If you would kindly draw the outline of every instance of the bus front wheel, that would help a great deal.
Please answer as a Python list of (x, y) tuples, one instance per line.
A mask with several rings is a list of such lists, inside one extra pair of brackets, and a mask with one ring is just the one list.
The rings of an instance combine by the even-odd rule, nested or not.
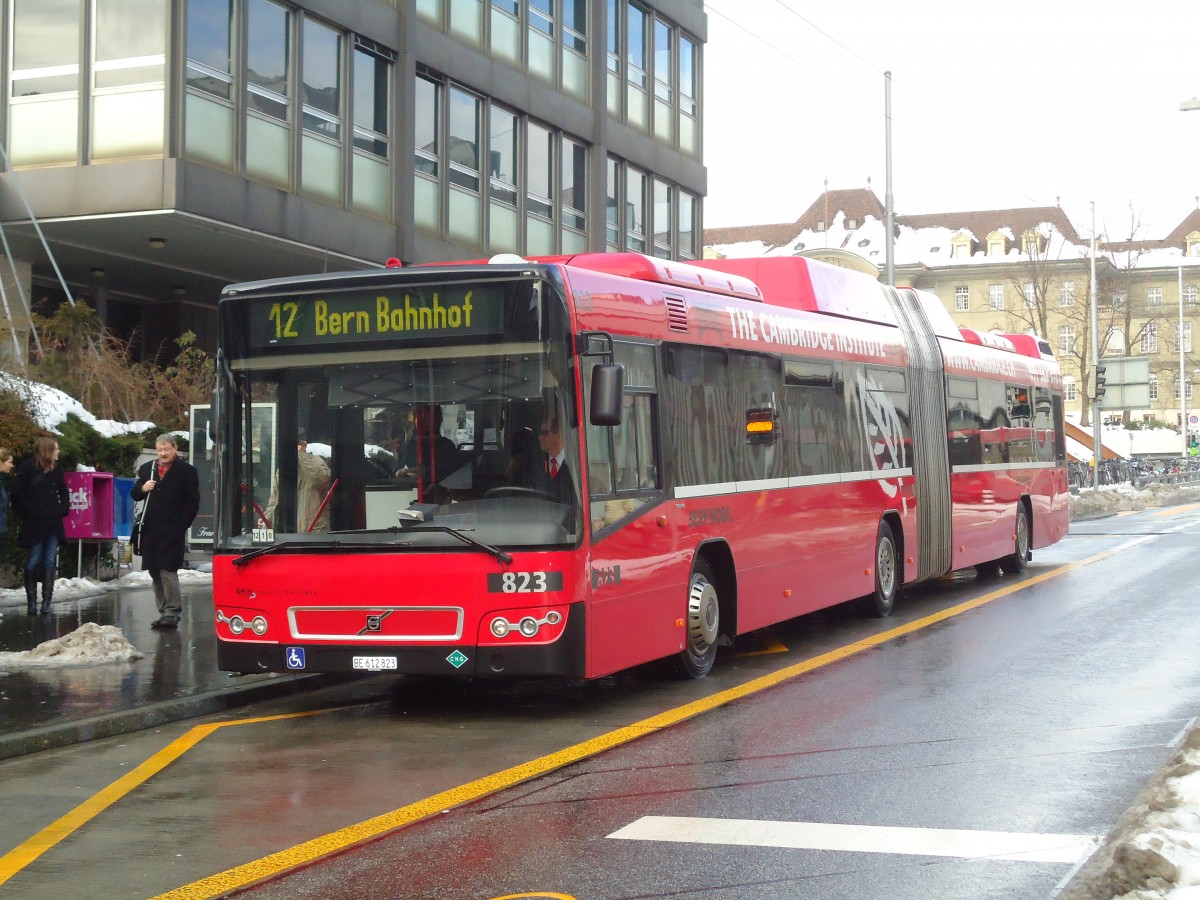
[(680, 668), (685, 675), (694, 679), (702, 678), (711, 670), (716, 658), (720, 624), (720, 600), (710, 568), (705, 561), (699, 560), (695, 565), (689, 584), (685, 645), (679, 656)]

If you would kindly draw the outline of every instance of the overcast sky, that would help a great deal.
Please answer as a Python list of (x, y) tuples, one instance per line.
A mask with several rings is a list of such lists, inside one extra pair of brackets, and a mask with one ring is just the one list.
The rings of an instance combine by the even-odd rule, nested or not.
[(706, 227), (793, 222), (823, 190), (868, 186), (885, 202), (886, 183), (884, 71), (892, 71), (892, 185), (898, 215), (1061, 204), (1083, 235), (1090, 233), (1090, 202), (1096, 203), (1097, 231), (1112, 239), (1129, 238), (1131, 203), (1145, 239), (1165, 236), (1195, 207), (1200, 188), (1200, 111), (1181, 113), (1180, 102), (1200, 95), (1200, 6), (1181, 0), (1142, 0), (1136, 3), (1016, 0), (991, 7), (938, 0), (860, 0), (850, 3), (791, 0), (706, 0), (709, 30), (705, 56), (705, 161), (709, 178), (705, 210)]

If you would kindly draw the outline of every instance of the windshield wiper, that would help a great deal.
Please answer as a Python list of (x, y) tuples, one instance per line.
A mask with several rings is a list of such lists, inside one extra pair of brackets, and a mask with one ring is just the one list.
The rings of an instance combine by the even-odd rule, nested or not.
[(494, 546), (481, 541), (457, 529), (448, 526), (438, 525), (431, 525), (422, 523), (418, 525), (402, 526), (395, 526), (385, 529), (391, 533), (425, 533), (434, 531), (448, 534), (471, 546), (488, 553), (502, 563), (507, 565), (513, 561), (513, 557), (502, 550)]
[[(299, 548), (310, 550), (378, 550), (381, 546), (391, 548), (411, 548), (413, 544), (407, 541), (383, 544), (371, 542), (333, 541), (285, 541), (250, 551), (232, 561), (235, 566), (243, 566), (256, 558), (284, 550)], [(393, 526), (388, 528), (357, 533), (385, 533), (394, 535), (415, 532), (440, 532), (448, 534), (468, 545), (486, 552), (505, 565), (510, 564), (514, 558), (498, 548), (478, 540), (454, 528), (437, 525), (424, 525), (418, 528)]]
[[(248, 552), (232, 561), (235, 566), (242, 566), (261, 556), (268, 555), (285, 549), (302, 548), (314, 550), (367, 550), (377, 548), (381, 545), (375, 543), (336, 541), (283, 541), (266, 547), (262, 547)], [(385, 546), (407, 548), (413, 546), (408, 542), (389, 544)]]

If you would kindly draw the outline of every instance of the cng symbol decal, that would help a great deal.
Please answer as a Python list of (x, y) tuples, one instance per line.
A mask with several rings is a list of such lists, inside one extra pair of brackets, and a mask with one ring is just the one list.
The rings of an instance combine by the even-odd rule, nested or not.
[(457, 669), (464, 665), (468, 661), (468, 657), (457, 649), (446, 658), (451, 665)]

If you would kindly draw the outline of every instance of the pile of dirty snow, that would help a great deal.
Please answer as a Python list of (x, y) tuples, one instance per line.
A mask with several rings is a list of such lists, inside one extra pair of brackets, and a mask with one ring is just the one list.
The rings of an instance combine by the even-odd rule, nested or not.
[(0, 652), (0, 670), (91, 665), (113, 662), (130, 661), (141, 658), (145, 655), (131, 644), (120, 629), (116, 626), (85, 623), (73, 632), (45, 642), (31, 650), (15, 652)]
[(1058, 896), (1058, 900), (1181, 900), (1200, 897), (1200, 729), (1193, 729), (1170, 762), (1143, 791), (1110, 834), (1105, 844), (1081, 869)]
[(1136, 511), (1178, 504), (1200, 502), (1200, 485), (1192, 484), (1181, 485), (1156, 483), (1148, 485), (1140, 490), (1127, 485), (1102, 487), (1098, 490), (1088, 489), (1069, 495), (1070, 521), (1076, 521), (1099, 518), (1116, 514), (1123, 511)]

